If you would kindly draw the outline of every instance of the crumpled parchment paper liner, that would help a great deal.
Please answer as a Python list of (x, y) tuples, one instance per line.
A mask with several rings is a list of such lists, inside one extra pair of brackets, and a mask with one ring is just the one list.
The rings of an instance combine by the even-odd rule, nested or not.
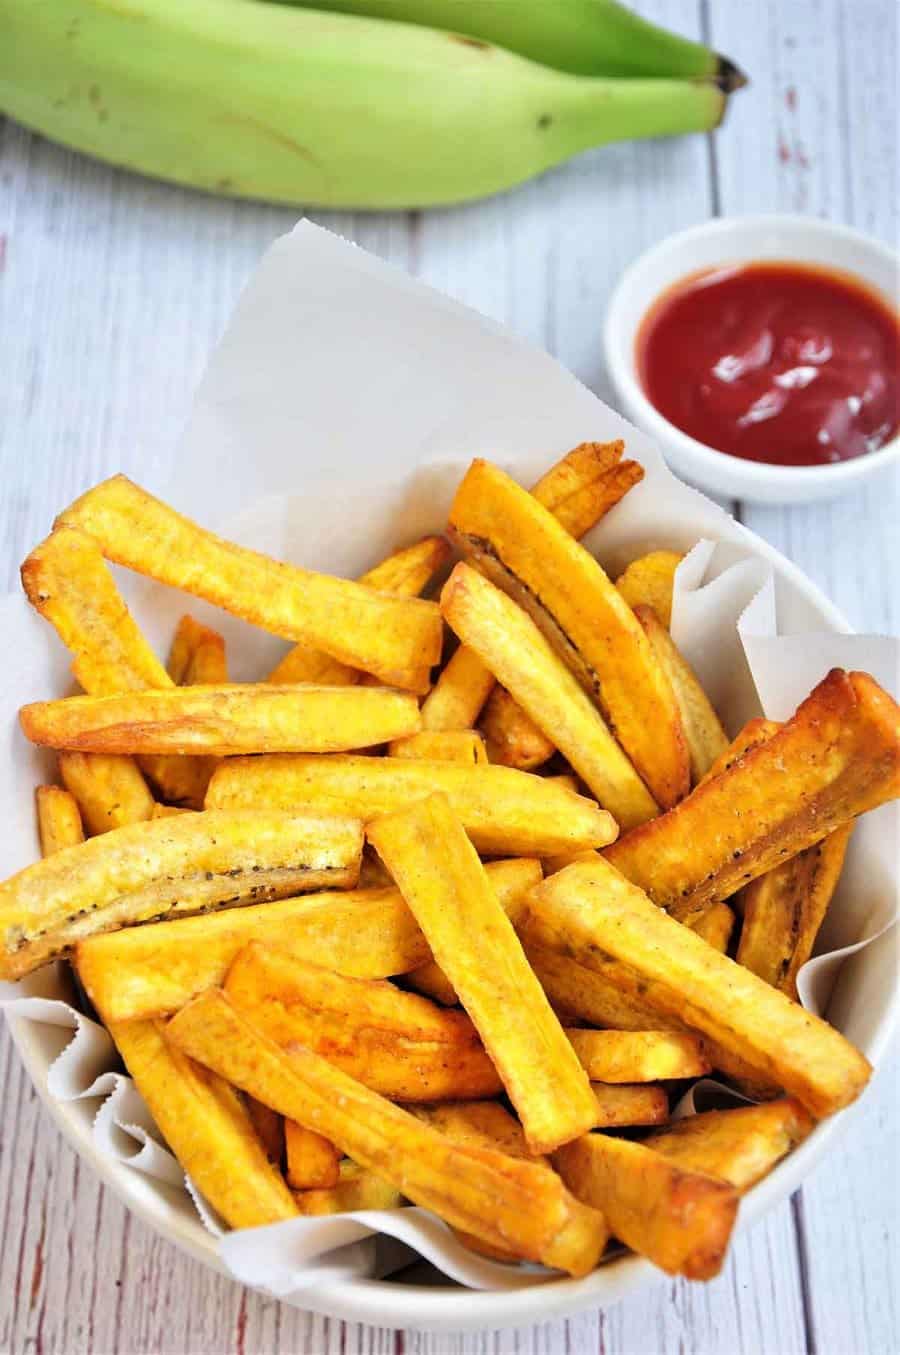
[[(442, 527), (453, 491), (472, 454), (489, 455), (527, 485), (568, 448), (584, 438), (626, 437), (628, 455), (642, 461), (646, 478), (585, 540), (614, 577), (634, 556), (662, 546), (689, 552), (677, 574), (672, 631), (733, 735), (753, 714), (785, 719), (832, 665), (865, 669), (894, 691), (900, 662), (897, 641), (823, 632), (817, 612), (772, 564), (768, 549), (701, 494), (673, 479), (653, 445), (551, 360), (463, 307), (304, 222), (265, 255), (202, 382), (175, 483), (155, 488), (187, 512), (249, 546), (316, 567), (353, 576), (396, 545)], [(58, 1100), (99, 1098), (92, 1134), (100, 1151), (164, 1182), (186, 1186), (226, 1265), (238, 1279), (289, 1298), (339, 1278), (385, 1275), (421, 1256), (462, 1285), (503, 1291), (548, 1281), (540, 1267), (500, 1265), (467, 1251), (438, 1219), (416, 1208), (294, 1221), (230, 1234), (157, 1138), (150, 1117), (129, 1079), (115, 1070), (115, 1053), (103, 1029), (68, 1005), (60, 967), (51, 967), (18, 985), (0, 985), (0, 1001), (12, 1018), (59, 1029), (58, 1052), (47, 1073), (47, 1092)], [(844, 876), (812, 960), (799, 976), (804, 1005), (829, 1017), (874, 1058), (878, 1007), (853, 1000), (862, 976), (881, 993), (895, 982), (890, 949), (875, 941), (896, 918), (898, 807), (888, 806), (860, 820), (851, 843)], [(6, 652), (0, 786), (0, 877), (38, 856), (30, 788), (54, 775), (52, 757), (25, 744), (12, 717), (20, 703), (69, 690), (68, 657), (49, 628), (17, 597), (0, 604)], [(224, 630), (234, 679), (260, 678), (287, 645), (174, 591), (117, 570), (124, 590), (150, 640), (163, 650), (184, 608)], [(675, 1113), (692, 1113), (724, 1090), (707, 1078), (681, 1102)]]

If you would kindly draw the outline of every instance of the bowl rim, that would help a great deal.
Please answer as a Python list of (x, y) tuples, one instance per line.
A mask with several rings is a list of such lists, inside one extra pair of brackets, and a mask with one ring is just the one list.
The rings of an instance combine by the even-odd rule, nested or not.
[[(706, 483), (722, 482), (726, 487), (740, 480), (748, 490), (782, 491), (786, 496), (800, 490), (813, 491), (827, 486), (837, 492), (851, 483), (877, 473), (900, 458), (900, 429), (881, 448), (850, 460), (813, 466), (791, 466), (751, 461), (720, 450), (689, 435), (668, 420), (649, 400), (638, 378), (634, 354), (634, 342), (641, 323), (660, 291), (655, 289), (634, 321), (628, 318), (626, 296), (653, 264), (685, 250), (698, 240), (752, 238), (767, 232), (783, 230), (789, 235), (842, 240), (897, 271), (900, 286), (900, 256), (892, 247), (854, 228), (794, 213), (764, 213), (714, 218), (669, 235), (638, 256), (622, 274), (608, 302), (603, 332), (604, 358), (611, 381), (631, 417), (662, 447), (675, 447), (684, 467), (692, 466)], [(785, 240), (784, 257), (794, 261), (815, 264), (798, 244)], [(883, 290), (857, 268), (840, 266), (839, 271), (850, 274), (865, 286), (883, 295)], [(736, 261), (757, 257), (752, 250), (736, 244)], [(687, 267), (678, 277), (687, 277), (699, 269)], [(884, 297), (890, 307), (896, 309), (895, 299)]]
[[(447, 1285), (411, 1285), (386, 1280), (356, 1279), (333, 1281), (284, 1300), (300, 1308), (351, 1321), (388, 1327), (451, 1332), (497, 1329), (557, 1319), (590, 1308), (605, 1308), (654, 1282), (663, 1283), (667, 1277), (643, 1257), (627, 1255), (581, 1279), (551, 1278), (544, 1284), (513, 1291), (478, 1291)], [(140, 1190), (139, 1174), (126, 1164), (101, 1155), (92, 1140), (89, 1119), (76, 1108), (84, 1102), (63, 1103), (52, 1099), (47, 1088), (48, 1058), (26, 1018), (9, 1016), (10, 1032), (33, 1084), (68, 1144), (84, 1157), (124, 1205), (169, 1242), (226, 1277), (233, 1279), (218, 1255), (214, 1236), (206, 1232), (201, 1221), (164, 1212)], [(846, 1133), (859, 1104), (818, 1124), (814, 1132), (743, 1199), (736, 1230), (742, 1232), (789, 1196), (805, 1180), (836, 1134)], [(749, 529), (737, 524), (750, 554), (766, 559), (789, 586), (795, 588), (820, 616), (823, 630), (851, 635), (852, 627), (823, 591), (783, 554)], [(897, 1021), (900, 991), (896, 986), (879, 1021), (869, 1055), (876, 1071)]]

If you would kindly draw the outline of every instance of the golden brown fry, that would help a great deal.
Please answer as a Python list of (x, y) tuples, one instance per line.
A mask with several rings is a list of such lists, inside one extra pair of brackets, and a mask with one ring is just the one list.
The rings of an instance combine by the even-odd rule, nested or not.
[(730, 744), (718, 717), (695, 674), (679, 652), (665, 627), (652, 607), (639, 605), (633, 609), (651, 643), (656, 657), (671, 684), (677, 701), (690, 758), (692, 783), (697, 784)]
[(664, 1130), (645, 1139), (645, 1145), (687, 1170), (700, 1172), (725, 1180), (743, 1192), (760, 1180), (789, 1152), (811, 1132), (814, 1122), (799, 1102), (792, 1098), (781, 1098), (768, 1104), (701, 1113), (673, 1122)]
[(809, 958), (840, 876), (853, 825), (851, 820), (821, 841), (751, 882), (743, 892), (743, 919), (736, 957), (738, 962), (793, 999), (798, 999), (796, 979), (799, 970)]
[(642, 823), (658, 812), (654, 800), (605, 723), (597, 708), (555, 653), (533, 620), (509, 597), (465, 562), (456, 566), (441, 594), (441, 608), (446, 620), (467, 647), (476, 652), (528, 715), (553, 741), (602, 804), (626, 828)]
[(386, 683), (417, 691), (427, 691), (430, 667), (440, 658), (441, 628), (436, 605), (417, 599), (403, 599), (282, 562), (224, 540), (203, 529), (119, 474), (88, 491), (57, 518), (57, 525), (76, 526), (96, 539), (106, 558), (201, 597), (273, 633), (316, 646), (341, 662), (376, 673)]
[(453, 985), (439, 965), (433, 960), (411, 971), (405, 979), (414, 990), (445, 1006), (453, 1007), (458, 1005), (459, 1000)]
[(548, 779), (509, 768), (487, 765), (467, 766), (445, 762), (344, 756), (316, 757), (266, 755), (249, 758), (234, 758), (221, 765), (213, 776), (206, 801), (208, 807), (309, 807), (323, 813), (352, 814), (366, 820), (403, 808), (439, 789), (446, 794), (477, 849), (485, 855), (548, 855), (606, 845), (617, 835), (615, 821), (593, 801), (575, 794)]
[(735, 921), (735, 917), (731, 908), (725, 902), (713, 903), (687, 921), (687, 925), (706, 942), (722, 953), (727, 953)]
[(559, 523), (578, 541), (623, 499), (628, 492), (644, 479), (644, 468), (634, 460), (623, 460), (611, 468), (599, 479), (579, 493), (572, 496), (554, 510), (554, 515)]
[(481, 711), (494, 685), (494, 677), (478, 656), (461, 644), (442, 670), (433, 688), (422, 705), (422, 723), (425, 730), (471, 729), (477, 722)]
[[(221, 984), (236, 954), (253, 939), (276, 946), (291, 955), (350, 976), (375, 979), (405, 972), (425, 963), (430, 952), (426, 941), (396, 886), (336, 893), (332, 891), (144, 926), (90, 938), (78, 943), (76, 964), (82, 983), (104, 1020), (123, 1020), (170, 1014), (207, 987)], [(485, 868), (501, 906), (512, 911), (522, 907), (527, 891), (542, 878), (538, 861), (518, 859), (489, 863)]]
[(18, 978), (68, 950), (86, 936), (155, 918), (283, 897), (324, 885), (353, 886), (358, 873), (362, 836), (360, 821), (295, 814), (218, 811), (157, 819), (116, 829), (25, 868), (0, 886), (0, 978)]
[(219, 684), (228, 683), (228, 672), (224, 638), (219, 632), (197, 621), (186, 613), (177, 626), (167, 661), (167, 670), (175, 685)]
[(59, 771), (64, 784), (78, 803), (84, 825), (90, 835), (97, 835), (130, 823), (142, 822), (154, 816), (155, 801), (134, 759), (126, 756), (72, 752), (61, 752), (59, 759)]
[(213, 989), (190, 1003), (166, 1026), (167, 1037), (188, 1054), (289, 1118), (325, 1134), (352, 1159), (389, 1182), (415, 1203), (435, 1211), (450, 1224), (524, 1257), (580, 1276), (593, 1269), (606, 1242), (603, 1216), (575, 1202), (552, 1170), (486, 1149), (463, 1148), (333, 1067), (315, 1053), (298, 1046), (288, 1057), (244, 1020), (221, 993)]
[(661, 625), (668, 631), (670, 626), (675, 572), (685, 555), (669, 550), (657, 550), (634, 560), (616, 581), (616, 586), (627, 603), (635, 610), (641, 605), (651, 609)]
[(870, 1078), (870, 1063), (835, 1028), (803, 1009), (750, 972), (713, 949), (697, 935), (668, 916), (605, 861), (575, 863), (535, 888), (530, 895), (529, 936), (539, 944), (564, 950), (587, 967), (601, 970), (609, 958), (633, 973), (643, 986), (641, 996), (651, 1005), (671, 1014), (736, 1054), (763, 1079), (793, 1094), (819, 1119), (854, 1101)]
[(552, 466), (531, 488), (532, 495), (549, 511), (555, 514), (558, 508), (574, 495), (579, 494), (589, 485), (601, 479), (621, 461), (625, 445), (623, 440), (619, 439), (608, 443), (586, 442), (579, 444)]
[(405, 810), (377, 819), (368, 826), (368, 837), (390, 869), (426, 937), (437, 962), (444, 969), (476, 1027), (518, 1113), (531, 1149), (541, 1153), (570, 1140), (595, 1123), (595, 1110), (586, 1077), (526, 959), (510, 921), (499, 904), (475, 850), (444, 795), (437, 793)]
[(31, 552), (21, 567), (22, 584), (30, 602), (55, 628), (61, 640), (73, 653), (72, 672), (88, 693), (104, 694), (171, 686), (171, 680), (134, 622), (94, 539), (79, 530), (62, 526)]
[(698, 784), (703, 785), (722, 773), (730, 769), (750, 751), (773, 736), (781, 727), (780, 723), (759, 717), (749, 720), (711, 766)]
[(299, 1214), (306, 1216), (330, 1215), (365, 1210), (376, 1210), (398, 1208), (403, 1204), (402, 1193), (381, 1177), (345, 1158), (339, 1165), (339, 1179), (336, 1185), (330, 1188), (299, 1191), (293, 1194)]
[(392, 1099), (430, 1101), (497, 1095), (503, 1087), (467, 1016), (437, 1007), (422, 997), (401, 991), (388, 982), (341, 976), (253, 942), (237, 956), (228, 973), (224, 989), (232, 1003), (261, 1032), (289, 1054), (298, 1043), (312, 1050), (368, 1087)]
[(897, 796), (900, 791), (900, 709), (869, 675), (833, 669), (777, 733), (739, 758), (729, 770), (706, 782), (667, 814), (628, 833), (606, 852), (607, 859), (658, 903), (683, 921), (818, 841), (851, 818)]
[(702, 1048), (699, 1038), (688, 1034), (654, 1029), (639, 1031), (566, 1029), (566, 1034), (592, 1082), (609, 1083), (641, 1083), (702, 1076), (710, 1071), (710, 1064)]
[(192, 1061), (164, 1038), (162, 1022), (140, 1021), (113, 1025), (109, 1030), (135, 1083), (172, 1151), (203, 1195), (232, 1228), (254, 1227), (294, 1217), (298, 1212), (282, 1176), (269, 1160), (239, 1094), (215, 1073)]
[(160, 753), (225, 755), (269, 751), (303, 751), (326, 752), (360, 748), (415, 732), (419, 726), (419, 711), (413, 696), (386, 688), (359, 690), (301, 685), (281, 687), (265, 684), (231, 684), (223, 686), (197, 686), (104, 697), (78, 696), (28, 704), (19, 711), (22, 727), (30, 741), (47, 746), (102, 753)]
[[(409, 598), (417, 597), (449, 557), (450, 547), (443, 537), (431, 536), (393, 553), (360, 578), (359, 583), (375, 590)], [(287, 653), (268, 677), (268, 681), (277, 684), (310, 682), (326, 685), (352, 685), (361, 678), (358, 671), (305, 644), (299, 644)]]
[(598, 1111), (597, 1124), (599, 1128), (620, 1128), (632, 1126), (655, 1125), (666, 1122), (669, 1112), (668, 1098), (663, 1088), (650, 1083), (609, 1085), (592, 1081), (591, 1086), (594, 1093)]
[(472, 765), (486, 763), (488, 758), (483, 737), (476, 730), (424, 730), (420, 732), (392, 742), (388, 750), (389, 756), (407, 759), (457, 762)]
[(245, 1106), (252, 1125), (264, 1148), (269, 1161), (280, 1170), (285, 1157), (285, 1125), (283, 1117), (251, 1096), (245, 1096)]
[(329, 1139), (291, 1120), (284, 1120), (286, 1163), (285, 1175), (288, 1185), (294, 1190), (325, 1189), (337, 1187), (340, 1177), (340, 1155)]
[(486, 575), (508, 591), (529, 612), (588, 693), (598, 699), (620, 743), (657, 802), (667, 809), (684, 795), (690, 782), (688, 757), (674, 694), (636, 617), (595, 559), (529, 494), (496, 467), (476, 459), (460, 485), (450, 515), (450, 537), (477, 562)]
[(553, 1163), (575, 1195), (603, 1212), (614, 1235), (639, 1254), (645, 1255), (668, 1274), (681, 1274), (691, 1279), (710, 1279), (720, 1271), (740, 1201), (736, 1189), (721, 1180), (681, 1169), (644, 1145), (601, 1134), (590, 1134), (556, 1152)]
[(555, 746), (515, 700), (506, 689), (499, 685), (494, 687), (481, 717), (480, 728), (487, 743), (487, 754), (491, 762), (531, 771), (542, 765), (554, 754)]
[(84, 832), (77, 802), (69, 791), (54, 785), (41, 785), (36, 788), (36, 806), (39, 838), (42, 856), (47, 857), (62, 849), (76, 845), (84, 840)]

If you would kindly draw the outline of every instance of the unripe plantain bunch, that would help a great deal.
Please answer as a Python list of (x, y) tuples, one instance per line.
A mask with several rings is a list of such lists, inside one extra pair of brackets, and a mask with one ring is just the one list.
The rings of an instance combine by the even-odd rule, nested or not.
[(702, 45), (657, 28), (611, 0), (319, 0), (315, 6), (254, 0), (0, 0), (0, 111), (64, 145), (148, 175), (222, 194), (295, 204), (374, 209), (424, 207), (468, 200), (506, 189), (587, 148), (614, 141), (708, 130), (721, 121), (729, 94), (746, 82), (738, 67)]

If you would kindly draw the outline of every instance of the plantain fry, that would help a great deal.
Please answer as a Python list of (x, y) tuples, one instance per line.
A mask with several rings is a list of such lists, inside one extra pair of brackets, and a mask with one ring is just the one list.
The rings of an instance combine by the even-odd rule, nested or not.
[(743, 918), (736, 961), (793, 999), (798, 1000), (796, 979), (799, 970), (809, 958), (840, 876), (853, 825), (852, 820), (814, 845), (754, 880), (742, 891)]
[(319, 1189), (332, 1188), (338, 1185), (340, 1178), (340, 1155), (330, 1140), (292, 1120), (284, 1120), (286, 1166), (285, 1174), (288, 1185), (295, 1190)]
[(811, 1132), (814, 1122), (798, 1101), (792, 1098), (781, 1098), (765, 1104), (697, 1114), (674, 1122), (645, 1140), (645, 1145), (686, 1170), (700, 1172), (725, 1180), (743, 1193), (761, 1179), (788, 1153)]
[(706, 694), (692, 669), (681, 655), (653, 607), (638, 605), (633, 609), (651, 643), (658, 662), (668, 678), (675, 694), (690, 759), (692, 783), (696, 785), (729, 745), (728, 738)]
[(478, 656), (461, 644), (444, 667), (433, 688), (424, 701), (421, 712), (423, 729), (435, 731), (473, 728), (477, 722), (482, 709), (494, 685), (494, 677)]
[(377, 819), (368, 826), (368, 838), (388, 866), (430, 944), (435, 959), (445, 971), (477, 1029), (519, 1115), (530, 1147), (539, 1153), (575, 1137), (595, 1123), (595, 1110), (586, 1076), (525, 957), (511, 922), (500, 906), (475, 850), (445, 796), (438, 792), (404, 810)]
[(173, 682), (178, 686), (223, 684), (228, 682), (228, 670), (224, 639), (220, 632), (199, 622), (188, 614), (184, 614), (178, 623), (167, 661), (167, 670)]
[(731, 908), (725, 902), (719, 902), (710, 905), (687, 921), (687, 925), (706, 942), (722, 953), (727, 952), (735, 922), (735, 916)]
[(109, 1030), (134, 1081), (159, 1128), (179, 1162), (206, 1199), (232, 1228), (255, 1227), (295, 1217), (298, 1211), (279, 1171), (270, 1161), (240, 1095), (219, 1076), (191, 1060), (164, 1038), (162, 1022), (140, 1021), (113, 1025)]
[(407, 759), (456, 762), (471, 765), (482, 764), (488, 761), (484, 740), (476, 730), (424, 730), (420, 732), (392, 742), (389, 746), (388, 753), (391, 757)]
[(83, 826), (77, 802), (69, 790), (53, 785), (41, 785), (36, 788), (36, 808), (39, 838), (42, 857), (47, 857), (65, 848), (74, 846), (84, 841)]
[(410, 972), (406, 977), (406, 981), (414, 990), (445, 1006), (452, 1007), (458, 1006), (459, 1000), (453, 985), (439, 965), (435, 961), (430, 961)]
[[(441, 536), (430, 536), (392, 554), (361, 577), (358, 581), (369, 588), (407, 598), (417, 597), (448, 558), (450, 551), (449, 545)], [(358, 670), (341, 663), (309, 645), (298, 644), (289, 651), (269, 675), (267, 681), (277, 684), (309, 682), (325, 685), (352, 685), (360, 679)]]
[(222, 686), (197, 686), (102, 697), (78, 696), (28, 704), (19, 711), (23, 730), (32, 742), (59, 748), (108, 753), (225, 755), (269, 751), (345, 751), (413, 733), (419, 728), (419, 712), (414, 696), (385, 688), (354, 689), (321, 687), (304, 684), (281, 687), (265, 684), (230, 684)]
[(25, 868), (0, 886), (0, 978), (18, 978), (63, 953), (87, 936), (151, 919), (286, 896), (324, 885), (352, 886), (357, 878), (363, 831), (358, 820), (246, 811), (217, 811), (157, 819), (116, 829)]
[(156, 804), (144, 778), (133, 758), (127, 756), (63, 751), (58, 759), (61, 779), (78, 804), (85, 827), (92, 836), (133, 823), (143, 822), (153, 817)]
[(668, 631), (670, 627), (675, 573), (685, 555), (669, 550), (656, 550), (633, 561), (616, 581), (617, 588), (627, 603), (635, 610), (640, 606), (649, 607), (663, 627)]
[(294, 1193), (294, 1201), (300, 1214), (306, 1216), (328, 1215), (365, 1210), (377, 1210), (399, 1208), (403, 1202), (403, 1196), (396, 1188), (376, 1174), (345, 1158), (339, 1163), (339, 1178), (337, 1184), (329, 1188), (298, 1191)]
[(666, 1123), (669, 1113), (668, 1098), (663, 1088), (651, 1083), (608, 1085), (602, 1082), (592, 1081), (591, 1087), (594, 1094), (598, 1113), (596, 1122), (599, 1128), (618, 1128)]
[(464, 562), (456, 566), (441, 594), (441, 608), (446, 620), (467, 647), (476, 652), (533, 721), (548, 735), (601, 803), (625, 828), (640, 824), (658, 813), (654, 800), (610, 732), (596, 707), (550, 646), (534, 622), (511, 598)]
[(621, 461), (625, 443), (620, 440), (604, 444), (588, 442), (580, 444), (569, 453), (532, 487), (531, 493), (576, 540), (584, 536), (635, 485), (643, 479), (644, 469), (634, 461)]
[(900, 709), (869, 675), (835, 669), (818, 685), (793, 716), (772, 737), (750, 749), (726, 771), (703, 784), (667, 814), (628, 833), (606, 853), (607, 859), (660, 905), (685, 921), (710, 903), (724, 899), (751, 880), (817, 842), (842, 823), (900, 794)]
[(181, 1010), (166, 1027), (167, 1037), (186, 1053), (289, 1118), (324, 1134), (357, 1163), (380, 1176), (416, 1204), (433, 1210), (450, 1224), (521, 1256), (576, 1275), (586, 1274), (595, 1266), (607, 1239), (603, 1216), (577, 1203), (552, 1170), (487, 1149), (462, 1148), (299, 1045), (289, 1058), (241, 1017), (222, 993), (212, 989)]
[(709, 1072), (711, 1067), (698, 1037), (684, 1033), (651, 1029), (639, 1031), (567, 1029), (566, 1033), (591, 1081), (605, 1083), (641, 1083), (703, 1076)]
[(431, 1101), (497, 1095), (502, 1089), (496, 1070), (481, 1045), (473, 1025), (463, 1013), (437, 1008), (424, 998), (399, 990), (388, 982), (339, 976), (253, 942), (235, 958), (223, 987), (231, 1002), (257, 1029), (290, 1055), (297, 1044), (311, 1049), (366, 1086), (392, 1099)]
[(510, 768), (487, 765), (467, 766), (447, 762), (343, 756), (315, 757), (266, 755), (232, 759), (218, 767), (207, 794), (207, 807), (294, 807), (302, 805), (323, 813), (352, 814), (366, 820), (403, 808), (439, 789), (445, 793), (478, 850), (486, 855), (545, 855), (607, 845), (617, 832), (614, 819), (596, 803), (546, 779)]
[(591, 697), (598, 700), (613, 732), (656, 801), (666, 809), (680, 800), (690, 785), (688, 756), (674, 694), (636, 617), (595, 559), (529, 494), (495, 466), (476, 459), (462, 481), (450, 513), (450, 537), (495, 582), (510, 593), (530, 615)]
[(755, 717), (747, 722), (728, 746), (715, 760), (698, 784), (703, 785), (722, 773), (729, 770), (754, 748), (771, 738), (781, 727), (780, 723), (760, 717)]
[(590, 1134), (556, 1152), (553, 1161), (557, 1170), (576, 1197), (602, 1211), (614, 1235), (633, 1250), (648, 1257), (665, 1272), (699, 1280), (713, 1278), (721, 1269), (740, 1201), (736, 1190), (722, 1180), (685, 1170), (644, 1145), (601, 1134)]
[[(350, 976), (374, 979), (407, 972), (426, 962), (430, 952), (426, 941), (396, 886), (336, 893), (332, 891), (123, 930), (82, 940), (77, 946), (76, 965), (80, 978), (93, 1003), (105, 1020), (128, 1020), (170, 1014), (206, 988), (222, 983), (235, 956), (252, 940), (277, 946), (286, 953)], [(528, 890), (541, 879), (540, 864), (533, 860), (518, 859), (488, 863), (486, 873), (501, 905), (511, 911), (522, 907)]]
[(58, 517), (56, 526), (75, 526), (95, 538), (106, 558), (220, 606), (247, 621), (286, 638), (311, 644), (344, 663), (376, 674), (386, 683), (419, 692), (428, 689), (430, 667), (440, 658), (441, 625), (435, 604), (378, 593), (364, 586), (284, 563), (224, 540), (203, 529), (119, 474), (88, 491)]
[(528, 918), (529, 936), (540, 944), (564, 950), (587, 967), (601, 969), (608, 958), (635, 974), (647, 1003), (674, 1016), (736, 1054), (764, 1080), (794, 1095), (819, 1119), (854, 1101), (869, 1079), (871, 1068), (864, 1056), (831, 1025), (803, 1009), (749, 971), (707, 945), (700, 937), (668, 916), (604, 860), (573, 864), (532, 890)]
[(256, 1133), (262, 1143), (269, 1161), (280, 1170), (285, 1157), (285, 1125), (283, 1117), (251, 1096), (245, 1096), (246, 1110)]
[(554, 753), (556, 747), (504, 687), (496, 685), (488, 699), (480, 721), (480, 730), (487, 744), (487, 757), (491, 762), (530, 771), (544, 764)]

